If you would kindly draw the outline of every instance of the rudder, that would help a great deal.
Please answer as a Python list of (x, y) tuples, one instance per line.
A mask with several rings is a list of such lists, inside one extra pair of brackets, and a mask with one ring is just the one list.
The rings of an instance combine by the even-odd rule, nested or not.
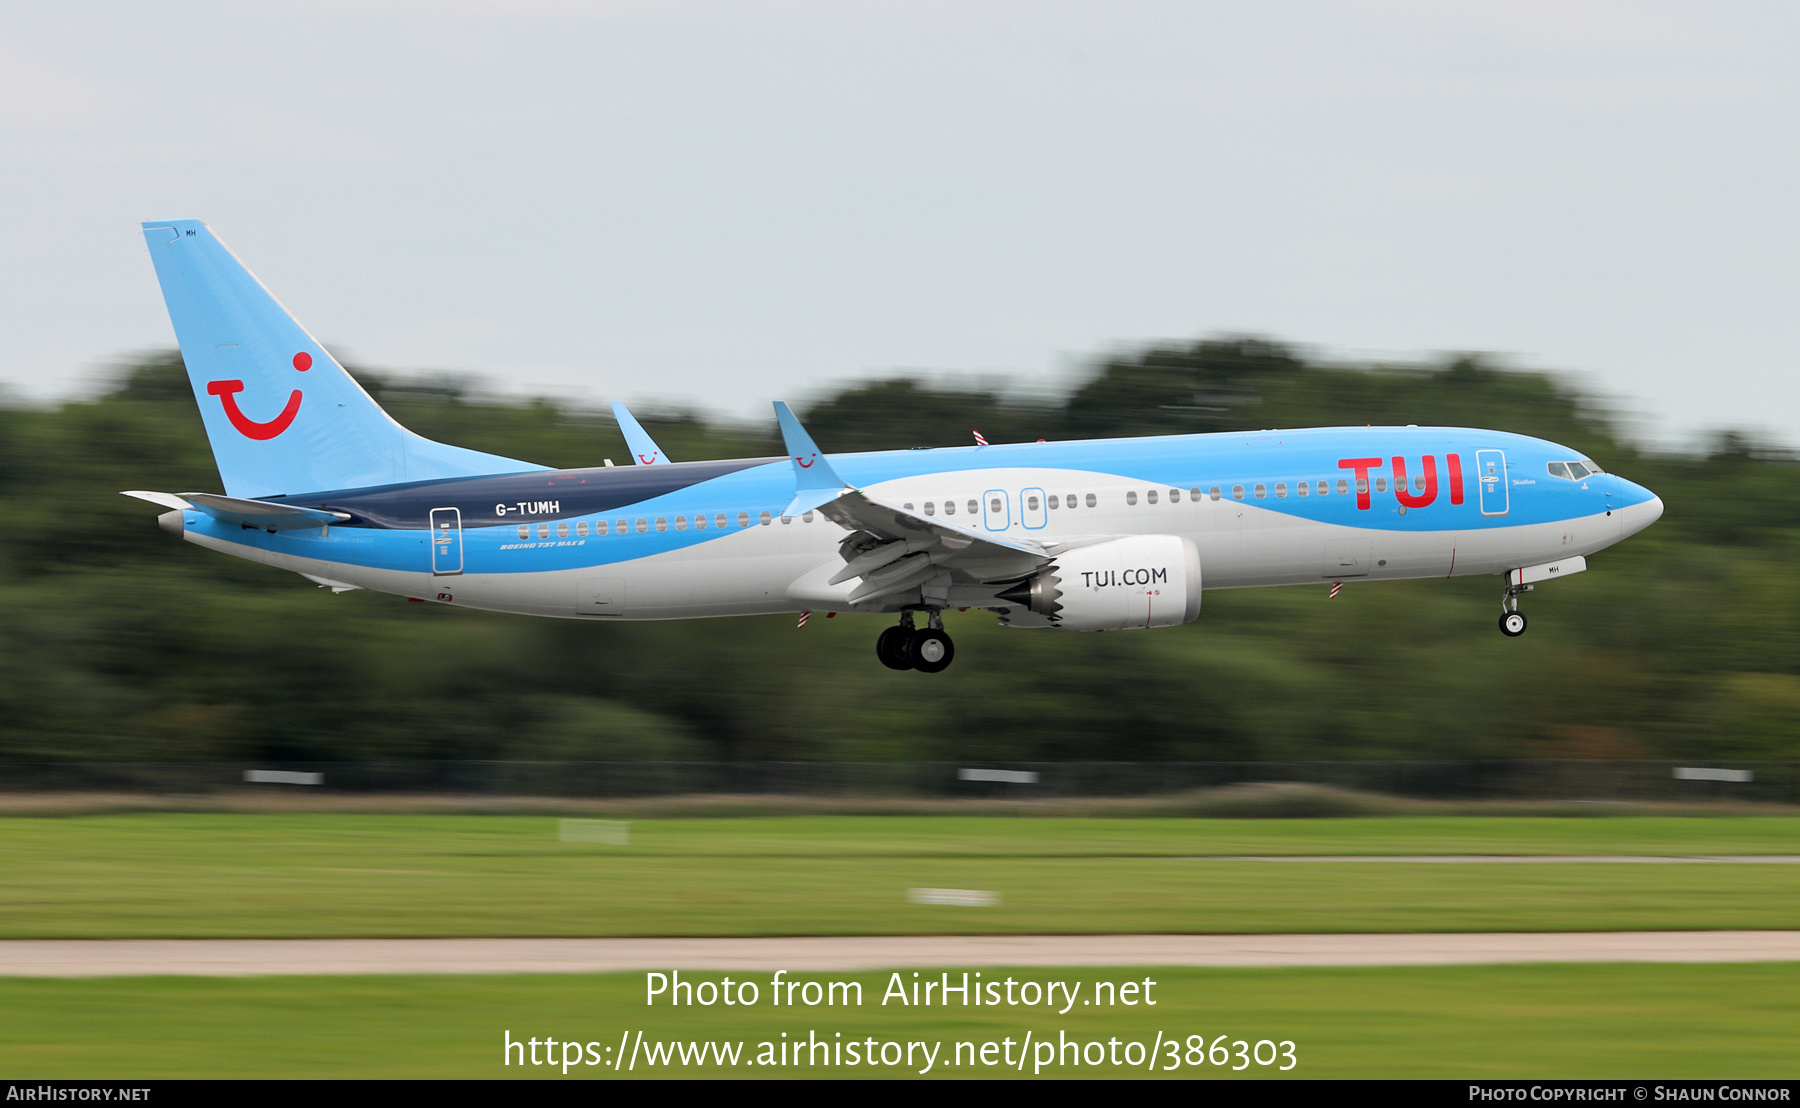
[(252, 498), (442, 478), (533, 471), (547, 467), (430, 441), (397, 424), (284, 308), (202, 221), (196, 220), (144, 222), (143, 230), (227, 495)]

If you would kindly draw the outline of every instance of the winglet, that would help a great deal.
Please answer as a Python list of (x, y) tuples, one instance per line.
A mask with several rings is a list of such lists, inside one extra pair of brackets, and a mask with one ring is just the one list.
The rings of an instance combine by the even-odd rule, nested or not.
[(619, 427), (637, 464), (647, 466), (671, 461), (661, 450), (623, 403), (615, 401), (610, 404)]
[(782, 512), (782, 516), (794, 516), (810, 511), (840, 496), (848, 487), (840, 478), (812, 439), (785, 403), (777, 401), (774, 406), (788, 455), (793, 465), (796, 481), (796, 494), (793, 500)]

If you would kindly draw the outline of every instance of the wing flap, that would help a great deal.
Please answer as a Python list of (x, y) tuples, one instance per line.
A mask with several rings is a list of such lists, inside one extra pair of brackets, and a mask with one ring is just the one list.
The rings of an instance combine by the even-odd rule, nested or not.
[[(852, 591), (852, 597), (867, 599), (897, 590), (896, 580), (928, 577), (921, 568), (928, 565), (975, 582), (1006, 580), (1021, 577), (1049, 561), (1052, 554), (1036, 542), (1013, 539), (969, 529), (880, 500), (854, 488), (819, 507), (820, 513), (853, 533), (839, 549), (847, 564), (830, 579), (833, 585), (860, 576), (864, 582)], [(897, 563), (905, 561), (909, 568), (904, 574), (897, 573)]]

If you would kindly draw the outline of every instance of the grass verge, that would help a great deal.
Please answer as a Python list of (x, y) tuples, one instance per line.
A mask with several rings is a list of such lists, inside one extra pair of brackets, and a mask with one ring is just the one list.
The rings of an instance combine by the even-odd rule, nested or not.
[[(1093, 820), (944, 817), (814, 817), (636, 822), (629, 847), (557, 842), (554, 818), (508, 816), (270, 815), (158, 814), (71, 818), (15, 818), (0, 822), (0, 937), (268, 937), (984, 933), (1478, 931), (1790, 928), (1800, 916), (1800, 867), (1789, 865), (1250, 862), (1223, 855), (1619, 855), (1800, 854), (1800, 820), (1789, 818), (1410, 818), (1326, 820)], [(998, 892), (997, 908), (907, 905), (904, 891), (917, 886)]]

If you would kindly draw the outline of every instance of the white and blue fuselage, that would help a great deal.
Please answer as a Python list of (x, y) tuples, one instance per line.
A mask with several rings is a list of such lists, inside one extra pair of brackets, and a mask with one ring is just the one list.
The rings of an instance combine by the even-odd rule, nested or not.
[[(1549, 442), (1500, 432), (1433, 428), (1338, 428), (1028, 444), (833, 455), (829, 461), (850, 485), (923, 514), (993, 535), (1053, 544), (1127, 535), (1171, 534), (1194, 542), (1207, 589), (1492, 574), (1593, 554), (1646, 526), (1661, 515), (1661, 502), (1648, 490), (1610, 473), (1563, 477), (1581, 455)], [(843, 568), (838, 548), (847, 530), (816, 512), (782, 516), (795, 491), (790, 462), (784, 458), (568, 470), (437, 481), (269, 499), (345, 513), (348, 521), (316, 529), (267, 532), (188, 509), (181, 519), (189, 541), (304, 574), (399, 595), (500, 611), (561, 617), (662, 619), (854, 608), (810, 578), (814, 570)], [(954, 585), (944, 607), (994, 607), (993, 592), (970, 582)], [(871, 605), (869, 611), (922, 605), (910, 595)], [(584, 595), (581, 580), (609, 579), (605, 596)]]
[(423, 440), (395, 424), (198, 220), (144, 225), (226, 493), (136, 494), (171, 507), (162, 524), (196, 544), (302, 574), (334, 589), (367, 589), (453, 606), (574, 619), (671, 619), (803, 611), (902, 613), (902, 625), (883, 636), (882, 659), (897, 668), (942, 669), (951, 650), (937, 614), (948, 608), (994, 609), (1011, 626), (1089, 630), (1174, 625), (1197, 617), (1202, 589), (1507, 574), (1502, 630), (1523, 632), (1515, 598), (1533, 583), (1585, 569), (1585, 558), (1655, 522), (1663, 508), (1655, 494), (1550, 441), (1475, 428), (1320, 428), (823, 455), (780, 404), (787, 457), (556, 470)]

